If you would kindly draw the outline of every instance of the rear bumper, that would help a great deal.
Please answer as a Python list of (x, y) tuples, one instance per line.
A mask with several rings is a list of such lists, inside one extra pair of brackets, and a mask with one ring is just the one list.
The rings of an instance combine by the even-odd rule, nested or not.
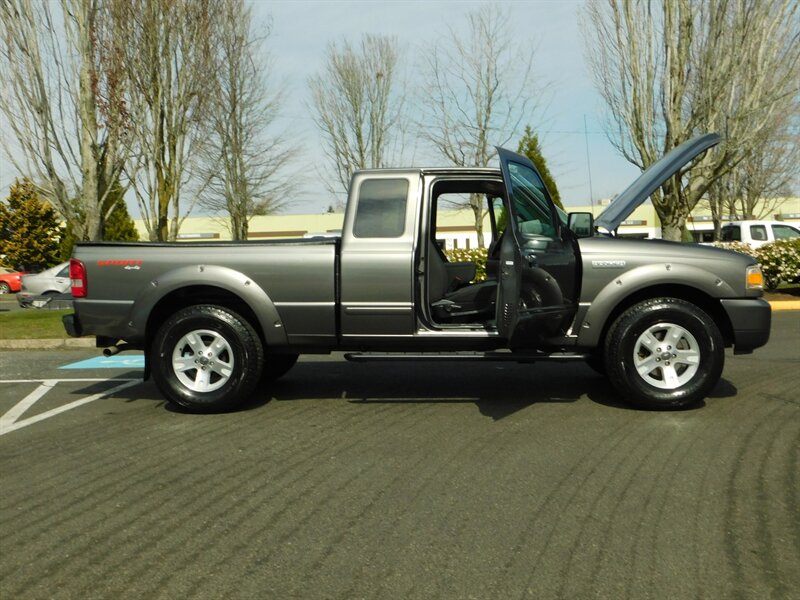
[(769, 341), (771, 322), (771, 308), (768, 302), (761, 298), (751, 299), (722, 299), (720, 302), (728, 317), (732, 326), (735, 354), (744, 354), (752, 352), (756, 348), (764, 345)]
[(67, 333), (71, 337), (82, 337), (82, 328), (76, 314), (67, 314), (62, 317), (62, 322)]

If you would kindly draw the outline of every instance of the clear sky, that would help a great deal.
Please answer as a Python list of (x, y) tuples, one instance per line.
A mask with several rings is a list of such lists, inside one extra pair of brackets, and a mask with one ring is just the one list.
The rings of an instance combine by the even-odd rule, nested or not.
[[(515, 38), (531, 40), (536, 48), (534, 69), (542, 86), (547, 109), (523, 121), (522, 127), (529, 123), (540, 135), (544, 153), (565, 202), (572, 205), (588, 205), (590, 201), (590, 164), (592, 200), (610, 197), (624, 189), (639, 171), (618, 155), (604, 133), (602, 100), (595, 91), (584, 58), (583, 43), (578, 22), (583, 0), (521, 0), (489, 3), (511, 11)], [(401, 45), (409, 77), (413, 79), (421, 47), (449, 34), (448, 27), (464, 31), (467, 13), (486, 2), (443, 0), (432, 1), (406, 0), (362, 1), (316, 0), (277, 1), (254, 0), (254, 16), (258, 21), (272, 16), (273, 30), (267, 45), (273, 56), (275, 74), (288, 84), (288, 100), (285, 112), (293, 134), (305, 149), (304, 160), (317, 161), (324, 159), (317, 148), (322, 143), (308, 110), (307, 77), (322, 69), (327, 43), (345, 38), (357, 43), (363, 33), (394, 35)], [(321, 188), (303, 190), (291, 212), (323, 210), (330, 204), (328, 192)], [(414, 164), (444, 164), (417, 139), (418, 150), (413, 160)], [(513, 141), (514, 147), (521, 134), (521, 130)]]
[[(304, 183), (284, 212), (322, 212), (335, 201), (322, 182), (316, 183), (322, 160), (321, 139), (309, 112), (307, 78), (322, 69), (327, 43), (347, 39), (357, 43), (364, 33), (396, 36), (403, 52), (408, 81), (413, 85), (421, 48), (448, 34), (448, 26), (460, 32), (466, 29), (466, 14), (486, 3), (477, 1), (427, 0), (344, 1), (340, 0), (252, 0), (256, 22), (267, 23), (271, 17), (274, 28), (266, 44), (272, 55), (275, 79), (285, 81), (287, 88), (282, 127), (301, 148), (297, 168), (302, 170)], [(529, 124), (539, 133), (545, 157), (566, 205), (585, 205), (621, 192), (639, 172), (618, 155), (603, 131), (603, 102), (595, 91), (584, 60), (583, 42), (578, 23), (583, 0), (521, 0), (488, 3), (511, 11), (514, 38), (531, 41), (536, 46), (534, 68), (546, 107), (545, 111), (526, 116), (521, 127)], [(411, 140), (416, 149), (412, 162), (416, 165), (445, 165), (422, 140)], [(5, 156), (0, 155), (0, 193), (6, 198), (9, 186), (17, 176)], [(523, 132), (519, 130), (509, 145), (514, 149)], [(139, 216), (133, 199), (128, 203), (132, 215)]]

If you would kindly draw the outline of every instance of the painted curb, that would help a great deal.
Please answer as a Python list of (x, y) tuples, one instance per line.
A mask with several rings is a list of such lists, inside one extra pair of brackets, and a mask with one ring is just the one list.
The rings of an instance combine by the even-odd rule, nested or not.
[(788, 310), (800, 310), (800, 300), (791, 300), (789, 301), (776, 301), (770, 302), (773, 311)]

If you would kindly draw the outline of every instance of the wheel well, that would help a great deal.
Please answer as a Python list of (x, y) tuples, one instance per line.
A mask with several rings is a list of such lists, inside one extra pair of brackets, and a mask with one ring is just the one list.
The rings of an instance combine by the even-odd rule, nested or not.
[(234, 311), (246, 319), (259, 335), (263, 346), (265, 342), (261, 326), (256, 315), (249, 305), (241, 298), (235, 294), (224, 289), (212, 286), (188, 286), (171, 292), (162, 298), (153, 308), (148, 318), (146, 329), (145, 352), (149, 355), (150, 345), (159, 326), (177, 311), (192, 305), (205, 304), (211, 304), (228, 308)]
[(731, 346), (734, 340), (732, 326), (728, 317), (718, 300), (695, 288), (673, 284), (671, 285), (659, 285), (641, 289), (626, 297), (617, 304), (608, 316), (604, 324), (599, 341), (598, 347), (601, 348), (611, 325), (625, 310), (642, 301), (659, 297), (669, 297), (681, 299), (691, 303), (699, 307), (711, 317), (720, 330), (726, 347)]

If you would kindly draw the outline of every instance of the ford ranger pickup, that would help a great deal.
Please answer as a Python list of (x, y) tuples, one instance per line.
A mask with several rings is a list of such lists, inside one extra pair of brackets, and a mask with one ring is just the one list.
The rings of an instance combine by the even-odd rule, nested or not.
[[(168, 400), (198, 413), (233, 410), (262, 386), (287, 372), (301, 354), (343, 351), (348, 360), (513, 361), (584, 361), (608, 378), (623, 400), (644, 408), (673, 409), (697, 403), (715, 387), (723, 370), (726, 347), (746, 354), (768, 342), (772, 312), (763, 297), (761, 267), (751, 257), (722, 249), (657, 240), (625, 239), (614, 235), (621, 222), (669, 177), (686, 175), (692, 161), (721, 139), (708, 133), (685, 142), (654, 163), (596, 219), (589, 213), (566, 214), (555, 206), (536, 168), (526, 157), (498, 148), (500, 168), (422, 168), (363, 170), (353, 174), (341, 238), (240, 242), (142, 243), (80, 243), (69, 265), (75, 312), (63, 318), (70, 336), (93, 336), (107, 355), (129, 349), (144, 351), (145, 370)], [(490, 230), (485, 280), (476, 281), (474, 262), (450, 262), (443, 251), (437, 214), (472, 198), (484, 203)]]

